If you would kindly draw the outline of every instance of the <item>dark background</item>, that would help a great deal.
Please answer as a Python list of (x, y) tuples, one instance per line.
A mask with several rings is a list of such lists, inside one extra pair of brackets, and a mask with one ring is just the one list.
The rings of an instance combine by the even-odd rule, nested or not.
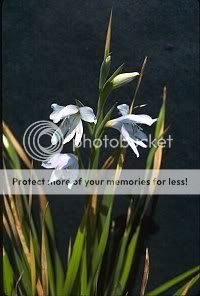
[[(139, 71), (145, 56), (149, 57), (145, 75), (137, 100), (138, 104), (148, 103), (145, 112), (156, 118), (162, 102), (161, 98), (162, 88), (166, 84), (168, 89), (167, 106), (167, 123), (170, 127), (170, 133), (174, 139), (173, 147), (165, 152), (163, 167), (175, 169), (199, 168), (199, 130), (198, 61), (198, 1), (186, 0), (151, 0), (128, 0), (124, 1), (94, 0), (79, 1), (65, 0), (4, 0), (3, 9), (3, 118), (21, 142), (26, 128), (36, 120), (47, 120), (50, 113), (50, 105), (54, 102), (65, 105), (73, 103), (75, 98), (82, 99), (85, 104), (95, 108), (98, 96), (98, 76), (103, 54), (106, 28), (111, 7), (113, 7), (113, 29), (111, 49), (112, 53), (113, 69), (124, 62), (126, 71)], [(174, 275), (191, 267), (199, 262), (199, 197), (189, 196), (181, 197), (164, 197), (159, 199), (154, 218), (156, 226), (156, 232), (148, 237), (146, 244), (150, 250), (151, 270), (149, 288), (154, 287)], [(50, 206), (55, 214), (55, 218), (58, 240), (60, 247), (71, 236), (73, 236), (81, 217), (84, 201), (82, 197), (58, 197), (50, 199)], [(130, 103), (133, 90), (132, 85), (115, 92), (109, 100), (108, 107), (116, 101), (120, 103)], [(144, 167), (145, 159), (148, 151), (142, 150), (140, 159), (136, 159), (129, 149), (127, 165), (135, 168)], [(126, 198), (118, 197), (115, 203), (115, 215), (121, 215), (125, 214), (128, 202)]]

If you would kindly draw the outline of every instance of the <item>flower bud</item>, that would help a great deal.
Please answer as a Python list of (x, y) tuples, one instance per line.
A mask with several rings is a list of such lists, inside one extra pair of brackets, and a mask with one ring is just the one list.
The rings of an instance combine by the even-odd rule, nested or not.
[(111, 82), (113, 87), (114, 88), (118, 88), (130, 82), (136, 77), (140, 74), (137, 72), (132, 72), (130, 73), (125, 73), (117, 75)]
[(104, 59), (103, 63), (102, 63), (100, 72), (99, 87), (100, 90), (104, 88), (103, 87), (105, 83), (109, 73), (110, 69), (111, 60), (111, 56), (109, 54), (109, 56), (105, 58), (107, 59)]

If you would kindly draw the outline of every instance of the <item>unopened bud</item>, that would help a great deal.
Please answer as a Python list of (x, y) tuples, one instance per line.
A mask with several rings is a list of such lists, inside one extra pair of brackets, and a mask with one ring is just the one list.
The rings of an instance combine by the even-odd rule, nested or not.
[(117, 75), (111, 82), (113, 87), (114, 88), (118, 88), (130, 82), (136, 77), (140, 74), (137, 72), (132, 72), (130, 73), (125, 73)]

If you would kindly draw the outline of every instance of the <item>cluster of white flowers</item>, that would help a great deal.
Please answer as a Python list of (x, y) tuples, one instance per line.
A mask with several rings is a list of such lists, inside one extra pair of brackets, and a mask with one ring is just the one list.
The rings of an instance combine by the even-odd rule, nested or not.
[[(83, 134), (83, 121), (96, 124), (97, 120), (92, 108), (86, 106), (80, 107), (73, 105), (61, 106), (56, 104), (52, 104), (53, 111), (50, 115), (50, 119), (55, 123), (60, 123), (58, 130), (54, 132), (51, 141), (52, 145), (56, 145), (60, 138), (60, 132), (62, 133), (63, 139), (63, 144), (67, 143), (75, 137), (75, 147), (80, 144)], [(119, 118), (113, 119), (108, 121), (105, 126), (117, 129), (121, 134), (123, 138), (133, 150), (137, 157), (139, 157), (139, 153), (137, 147), (138, 145), (145, 148), (148, 146), (143, 142), (148, 140), (140, 125), (145, 124), (150, 126), (158, 119), (153, 119), (149, 116), (144, 114), (138, 115), (130, 114), (129, 105), (123, 104), (117, 107), (121, 115)], [(71, 188), (78, 175), (79, 164), (77, 156), (71, 153), (66, 154), (56, 153), (43, 162), (42, 166), (46, 168), (54, 168), (50, 179), (50, 183), (62, 178), (69, 179), (68, 188)], [(118, 75), (113, 82), (113, 87), (115, 88), (131, 81), (136, 76), (140, 74), (136, 72), (131, 73), (126, 73)], [(65, 173), (62, 173), (64, 169)]]

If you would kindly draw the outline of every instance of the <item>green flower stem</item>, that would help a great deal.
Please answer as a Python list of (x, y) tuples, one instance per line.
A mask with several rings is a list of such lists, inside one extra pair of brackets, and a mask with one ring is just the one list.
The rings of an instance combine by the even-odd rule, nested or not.
[[(104, 107), (109, 95), (110, 95), (112, 88), (110, 83), (107, 83), (102, 91), (100, 91), (100, 93), (98, 102), (97, 115), (97, 123), (94, 129), (93, 130), (92, 142), (101, 138), (101, 136), (96, 137), (96, 132), (99, 126), (100, 126), (103, 119), (104, 109)], [(92, 145), (91, 152), (91, 162), (89, 166), (89, 168), (93, 169), (97, 169), (98, 168), (100, 152), (100, 148), (96, 148), (93, 146)], [(102, 133), (101, 134), (102, 136)]]

